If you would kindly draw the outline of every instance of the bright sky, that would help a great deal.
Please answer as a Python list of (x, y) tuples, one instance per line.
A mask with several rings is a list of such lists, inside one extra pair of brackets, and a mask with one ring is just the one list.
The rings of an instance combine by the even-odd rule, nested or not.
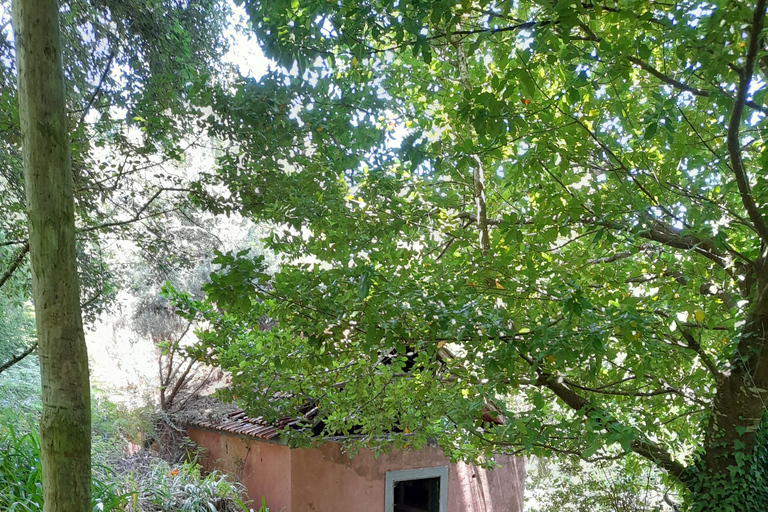
[(247, 23), (248, 18), (243, 7), (236, 5), (230, 1), (230, 7), (232, 10), (232, 29), (230, 29), (228, 36), (230, 39), (230, 50), (224, 58), (225, 63), (233, 64), (237, 66), (241, 74), (257, 79), (266, 73), (271, 62), (265, 57), (255, 37), (248, 33)]

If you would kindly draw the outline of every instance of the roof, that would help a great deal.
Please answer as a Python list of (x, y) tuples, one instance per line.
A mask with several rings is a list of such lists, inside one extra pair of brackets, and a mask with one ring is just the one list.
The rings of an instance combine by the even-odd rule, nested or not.
[(230, 413), (219, 419), (202, 420), (190, 421), (191, 425), (213, 430), (225, 432), (268, 440), (278, 438), (284, 429), (290, 428), (315, 417), (318, 409), (314, 407), (308, 411), (295, 417), (284, 417), (272, 423), (266, 422), (262, 417), (254, 418), (248, 417), (244, 410), (240, 409)]

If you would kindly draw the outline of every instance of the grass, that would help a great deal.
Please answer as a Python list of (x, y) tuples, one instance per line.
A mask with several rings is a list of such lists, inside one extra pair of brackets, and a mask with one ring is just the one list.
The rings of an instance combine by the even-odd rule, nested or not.
[(42, 510), (42, 479), (40, 465), (40, 448), (39, 439), (35, 433), (18, 434), (14, 428), (10, 426), (2, 429), (2, 434), (0, 438), (0, 479), (0, 510), (15, 511), (33, 511)]
[[(20, 433), (10, 426), (0, 428), (0, 510), (24, 512), (43, 510), (43, 501), (40, 443), (38, 435), (35, 431)], [(128, 495), (120, 492), (120, 486), (118, 481), (93, 480), (93, 510), (106, 512), (114, 510), (122, 510), (122, 506)]]

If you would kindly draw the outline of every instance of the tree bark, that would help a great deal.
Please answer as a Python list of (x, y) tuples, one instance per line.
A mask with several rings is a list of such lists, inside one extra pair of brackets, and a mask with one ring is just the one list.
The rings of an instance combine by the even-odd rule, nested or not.
[(22, 135), (22, 150), (26, 193), (32, 278), (42, 386), (42, 414), (40, 429), (44, 512), (85, 512), (91, 509), (90, 424), (90, 401), (88, 363), (81, 316), (75, 246), (74, 205), (61, 47), (57, 0), (13, 0), (13, 19), (17, 57), (19, 109)]

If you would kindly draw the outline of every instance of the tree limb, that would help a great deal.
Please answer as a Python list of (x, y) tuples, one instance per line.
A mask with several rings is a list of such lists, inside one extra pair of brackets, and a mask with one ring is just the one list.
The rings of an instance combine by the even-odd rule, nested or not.
[(639, 236), (662, 244), (671, 247), (686, 250), (691, 250), (707, 258), (716, 263), (721, 267), (727, 270), (731, 267), (731, 263), (730, 258), (718, 251), (710, 240), (703, 240), (691, 235), (683, 235), (679, 230), (660, 220), (654, 219), (650, 227), (639, 232)]
[(136, 212), (132, 218), (122, 221), (116, 221), (80, 229), (76, 233), (85, 233), (113, 227), (117, 227), (133, 223), (139, 221), (143, 212), (159, 197), (162, 192), (167, 191), (186, 192), (186, 189), (170, 188), (164, 187), (157, 190), (153, 196)]
[(689, 92), (695, 96), (704, 97), (709, 97), (710, 95), (709, 91), (700, 90), (681, 82), (662, 73), (649, 64), (633, 56), (628, 56), (627, 60), (644, 70), (664, 83), (684, 92)]
[(768, 227), (756, 205), (750, 189), (749, 181), (743, 164), (739, 139), (740, 126), (747, 95), (754, 71), (755, 62), (759, 47), (760, 35), (764, 23), (766, 4), (766, 0), (757, 0), (754, 12), (745, 65), (739, 73), (740, 78), (734, 105), (728, 125), (727, 146), (733, 172), (736, 178), (742, 201), (750, 219), (764, 244), (768, 244)]
[[(457, 215), (458, 219), (468, 220), (474, 223), (478, 223), (478, 218), (476, 214), (468, 212), (462, 212)], [(501, 224), (503, 220), (496, 218), (487, 218), (486, 221), (487, 225), (497, 226)]]
[[(656, 464), (676, 478), (682, 480), (687, 470), (686, 466), (674, 460), (670, 454), (656, 443), (643, 437), (638, 431), (636, 437), (630, 444), (631, 450)], [(539, 370), (537, 383), (549, 389), (573, 410), (587, 414), (598, 410), (590, 402), (576, 393), (565, 384), (552, 375)], [(620, 424), (617, 420), (613, 419), (606, 411), (600, 411), (609, 419), (600, 421), (606, 429), (611, 429), (611, 424)]]
[(609, 263), (628, 258), (632, 256), (638, 252), (638, 248), (634, 250), (621, 252), (608, 256), (597, 258), (587, 260), (587, 264), (596, 264)]
[[(627, 60), (636, 65), (658, 79), (662, 82), (684, 92), (688, 92), (695, 96), (702, 97), (711, 97), (711, 92), (696, 88), (684, 83), (664, 74), (646, 62), (632, 56), (627, 56)], [(768, 114), (768, 107), (756, 103), (750, 100), (745, 100), (744, 105), (752, 109), (763, 113)]]
[[(685, 250), (691, 250), (716, 263), (721, 267), (727, 270), (731, 268), (731, 260), (730, 256), (719, 251), (710, 240), (703, 240), (691, 235), (682, 235), (679, 230), (660, 220), (654, 219), (652, 227), (639, 231), (631, 229), (617, 222), (596, 221), (588, 219), (581, 219), (584, 224), (592, 223), (613, 230), (633, 232), (645, 239), (657, 242), (668, 247)], [(613, 256), (588, 260), (590, 264), (611, 262), (628, 257), (632, 254), (621, 253)], [(477, 215), (469, 212), (460, 212), (456, 218), (477, 222)], [(490, 217), (486, 219), (488, 225), (497, 226), (501, 225), (503, 219)], [(523, 221), (519, 224), (531, 224), (531, 221)]]
[[(473, 173), (473, 192), (475, 201), (476, 217), (476, 224), (478, 231), (479, 240), (478, 241), (481, 255), (485, 256), (490, 248), (487, 209), (485, 190), (485, 179), (483, 163), (480, 157), (473, 153), (471, 157), (474, 162)], [(450, 39), (456, 51), (458, 59), (458, 69), (461, 83), (466, 91), (472, 91), (472, 86), (470, 82), (466, 55), (461, 40), (455, 40), (451, 37)], [(470, 120), (467, 119), (469, 127), (471, 125)]]
[(718, 371), (714, 362), (708, 354), (703, 349), (700, 344), (695, 338), (692, 333), (685, 328), (679, 327), (679, 330), (681, 334), (686, 341), (687, 347), (695, 351), (701, 359), (703, 363), (713, 375), (717, 383), (722, 379), (722, 374)]
[(0, 289), (4, 285), (20, 265), (23, 261), (26, 255), (29, 251), (29, 244), (30, 243), (26, 242), (14, 259), (7, 270), (0, 278)]
[(0, 365), (0, 374), (21, 361), (33, 352), (37, 347), (37, 342), (36, 342), (20, 354), (16, 356), (14, 356), (8, 361)]
[(109, 54), (107, 63), (101, 75), (98, 83), (96, 87), (90, 97), (82, 113), (77, 125), (76, 130), (83, 124), (85, 118), (94, 102), (101, 91), (103, 84), (110, 69), (115, 56), (114, 51)]

